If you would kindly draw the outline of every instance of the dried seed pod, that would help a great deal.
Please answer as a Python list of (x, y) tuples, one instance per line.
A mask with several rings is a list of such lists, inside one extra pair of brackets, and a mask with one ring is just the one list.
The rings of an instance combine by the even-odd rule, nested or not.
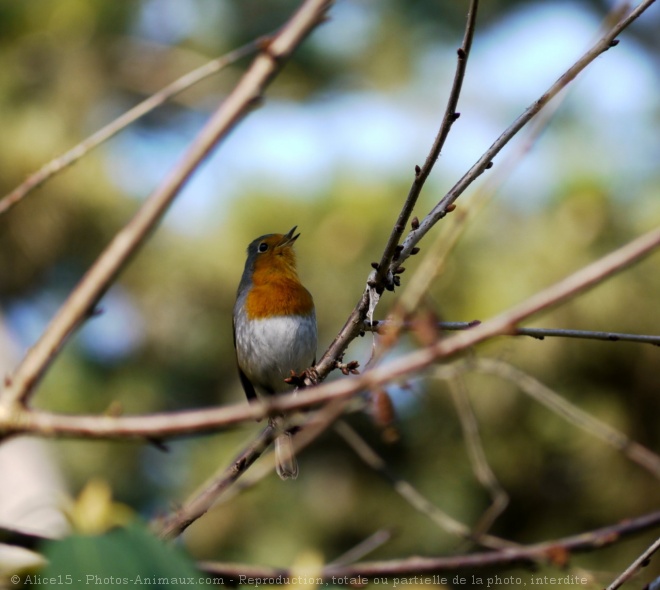
[(396, 425), (396, 413), (390, 396), (383, 388), (376, 388), (370, 391), (370, 403), (371, 414), (375, 423), (381, 430), (381, 434), (383, 441), (390, 444), (395, 442), (400, 439), (400, 434)]

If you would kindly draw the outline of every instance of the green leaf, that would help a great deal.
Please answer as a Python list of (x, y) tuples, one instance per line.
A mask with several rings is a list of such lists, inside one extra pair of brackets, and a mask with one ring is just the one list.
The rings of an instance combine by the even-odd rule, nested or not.
[(99, 536), (74, 535), (63, 540), (49, 543), (44, 551), (49, 564), (37, 575), (25, 580), (26, 584), (38, 583), (41, 589), (61, 589), (63, 585), (74, 587), (90, 586), (98, 590), (107, 589), (159, 588), (192, 590), (211, 587), (204, 583), (205, 576), (196, 569), (193, 562), (180, 550), (159, 540), (142, 526), (134, 524), (127, 528), (119, 528)]

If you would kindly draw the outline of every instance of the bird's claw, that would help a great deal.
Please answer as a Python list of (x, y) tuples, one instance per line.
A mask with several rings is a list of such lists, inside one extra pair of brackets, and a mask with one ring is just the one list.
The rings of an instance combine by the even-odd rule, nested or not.
[(292, 385), (298, 388), (303, 388), (310, 385), (316, 385), (319, 381), (318, 373), (314, 367), (311, 367), (306, 369), (299, 374), (292, 370), (290, 372), (290, 376), (284, 379), (287, 384)]

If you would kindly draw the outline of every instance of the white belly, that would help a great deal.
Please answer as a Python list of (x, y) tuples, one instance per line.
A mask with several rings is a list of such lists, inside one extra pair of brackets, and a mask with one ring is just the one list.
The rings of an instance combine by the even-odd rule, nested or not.
[(236, 326), (236, 344), (238, 364), (257, 390), (275, 392), (282, 392), (292, 388), (283, 381), (293, 372), (299, 373), (311, 365), (315, 359), (317, 339), (316, 317), (312, 316), (282, 316), (239, 322)]

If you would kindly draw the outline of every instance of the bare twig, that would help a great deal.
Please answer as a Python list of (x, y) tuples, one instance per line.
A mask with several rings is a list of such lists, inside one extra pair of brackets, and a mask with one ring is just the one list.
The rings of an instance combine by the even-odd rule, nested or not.
[(478, 0), (472, 0), (468, 10), (463, 41), (457, 53), (458, 57), (454, 80), (440, 128), (429, 153), (422, 167), (416, 166), (414, 179), (402, 209), (390, 235), (377, 269), (369, 276), (367, 288), (342, 329), (316, 365), (317, 374), (322, 379), (335, 368), (336, 364), (350, 343), (361, 331), (361, 325), (367, 316), (373, 295), (369, 293), (372, 287), (381, 292), (392, 278), (388, 268), (398, 253), (397, 246), (404, 231), (422, 189), (438, 158), (453, 124), (458, 117), (456, 110), (464, 78), (476, 23)]
[(440, 201), (420, 223), (419, 228), (411, 231), (403, 242), (403, 248), (400, 253), (400, 260), (405, 260), (424, 235), (441, 219), (447, 214), (447, 208), (487, 169), (491, 167), (495, 157), (523, 127), (533, 119), (538, 113), (591, 63), (598, 57), (616, 44), (616, 37), (651, 6), (656, 0), (644, 0), (613, 26), (580, 58), (540, 97), (529, 107), (505, 130), (468, 171)]
[(213, 505), (219, 496), (247, 470), (262, 454), (278, 434), (272, 426), (267, 426), (259, 435), (246, 449), (242, 451), (222, 473), (208, 484), (187, 503), (168, 517), (156, 521), (156, 527), (159, 531), (160, 536), (165, 539), (171, 539), (181, 534), (187, 527), (206, 513)]
[[(157, 520), (154, 525), (164, 539), (172, 539), (184, 532), (186, 528), (209, 511), (225, 493), (247, 470), (262, 454), (267, 447), (272, 443), (277, 433), (269, 426), (233, 461), (231, 465), (212, 478), (197, 491), (177, 510), (168, 516)], [(308, 445), (327, 429), (343, 412), (346, 404), (345, 400), (334, 400), (310, 417), (293, 439), (294, 448), (297, 454), (302, 448)], [(264, 477), (273, 471), (273, 461), (269, 465), (260, 471), (258, 475), (251, 483)]]
[(589, 413), (577, 407), (531, 376), (502, 361), (491, 359), (482, 358), (472, 360), (464, 365), (468, 368), (481, 372), (499, 376), (516, 384), (528, 395), (574, 425), (599, 438), (645, 469), (655, 477), (660, 479), (660, 456), (640, 444), (633, 441), (616, 429), (595, 418)]
[(385, 248), (377, 271), (381, 281), (386, 279), (387, 270), (395, 255), (395, 250), (405, 230), (417, 200), (439, 156), (454, 122), (458, 119), (459, 115), (456, 110), (461, 92), (473, 39), (479, 2), (476, 0), (472, 0), (468, 10), (464, 35), (462, 43), (457, 52), (457, 63), (454, 79), (441, 125), (438, 133), (422, 167), (415, 166), (415, 175), (406, 200), (392, 231)]
[[(617, 332), (612, 332), (547, 328), (534, 328), (520, 327), (507, 336), (528, 336), (540, 340), (549, 337), (595, 340), (614, 342), (630, 342), (650, 344), (660, 347), (660, 335), (647, 335)], [(468, 330), (482, 323), (479, 319), (466, 322), (438, 322), (438, 328), (442, 331), (459, 331)], [(365, 321), (362, 328), (364, 331), (383, 332), (387, 333), (392, 327), (392, 319), (373, 321)], [(401, 329), (409, 330), (414, 326), (409, 322), (402, 322)]]
[(306, 0), (285, 26), (271, 39), (261, 43), (262, 50), (246, 73), (199, 134), (179, 163), (139, 210), (132, 220), (119, 232), (83, 278), (60, 309), (34, 347), (30, 349), (8, 382), (0, 400), (5, 406), (25, 402), (37, 381), (53, 360), (69, 336), (84, 320), (127, 262), (143, 244), (154, 229), (178, 192), (191, 176), (198, 165), (252, 107), (294, 49), (323, 18), (332, 0)]
[(488, 491), (491, 497), (492, 503), (484, 513), (472, 532), (473, 537), (477, 539), (490, 529), (495, 521), (506, 508), (509, 502), (509, 496), (499, 482), (488, 462), (482, 443), (478, 425), (462, 375), (456, 374), (448, 383), (461, 425), (463, 435), (473, 471), (477, 479)]
[[(660, 526), (660, 511), (647, 514), (637, 518), (629, 519), (613, 525), (567, 537), (531, 545), (486, 552), (442, 557), (412, 557), (387, 561), (363, 562), (344, 566), (328, 565), (318, 575), (328, 582), (342, 577), (348, 579), (383, 577), (421, 576), (485, 568), (495, 568), (542, 563), (554, 563), (559, 555), (566, 559), (573, 553), (593, 551), (616, 543), (630, 536)], [(230, 580), (238, 580), (240, 576), (248, 576), (262, 579), (264, 584), (280, 576), (285, 579), (296, 574), (288, 568), (275, 568), (238, 564), (204, 562), (197, 565), (204, 571), (216, 576), (223, 576)], [(408, 578), (407, 583), (424, 584), (424, 580), (415, 580)]]
[(612, 342), (620, 341), (652, 344), (656, 346), (660, 346), (660, 336), (656, 335), (645, 335), (625, 333), (592, 331), (560, 329), (536, 328), (517, 328), (515, 335), (519, 335), (530, 336), (534, 338), (542, 340), (546, 337), (555, 337), (581, 339), (588, 339)]
[[(403, 242), (403, 249), (397, 249), (398, 257), (386, 268), (379, 264), (377, 273), (371, 273), (367, 287), (344, 326), (316, 365), (320, 378), (324, 378), (333, 368), (350, 343), (361, 331), (369, 310), (370, 302), (370, 289), (381, 290), (386, 286), (383, 278), (392, 273), (405, 259), (409, 257), (419, 242), (434, 225), (447, 214), (448, 208), (482, 173), (492, 165), (493, 159), (527, 123), (531, 121), (546, 105), (595, 59), (615, 44), (615, 38), (653, 4), (655, 0), (644, 0), (626, 16), (622, 18), (603, 35), (596, 44), (579, 59), (538, 99), (514, 121), (422, 221), (417, 229), (410, 232)], [(389, 243), (395, 240), (391, 237)], [(386, 254), (390, 247), (386, 247)]]
[(476, 535), (469, 527), (448, 515), (425, 497), (409, 482), (395, 474), (390, 470), (385, 462), (347, 422), (340, 421), (335, 424), (335, 430), (348, 445), (353, 449), (360, 459), (392, 485), (396, 492), (418, 511), (425, 515), (433, 522), (444, 530), (463, 539), (469, 540), (485, 547), (497, 549), (514, 546), (514, 544), (494, 536), (485, 534)]
[[(452, 214), (450, 223), (436, 238), (430, 247), (425, 248), (425, 255), (407, 281), (406, 288), (396, 302), (389, 318), (398, 323), (417, 310), (434, 282), (444, 269), (446, 261), (473, 219), (482, 211), (522, 158), (532, 147), (561, 105), (561, 101), (557, 100), (550, 104), (533, 120), (523, 140), (512, 150), (497, 168), (479, 188), (459, 210)], [(394, 339), (391, 331), (388, 331), (390, 342)]]
[(259, 47), (260, 40), (255, 40), (222, 56), (215, 59), (192, 71), (187, 73), (149, 97), (63, 154), (43, 166), (36, 172), (30, 175), (26, 180), (0, 200), (0, 214), (4, 213), (16, 204), (32, 191), (40, 186), (56, 174), (76, 162), (91, 151), (148, 113), (160, 106), (180, 93), (237, 61), (257, 51)]
[(633, 577), (649, 560), (653, 554), (660, 550), (660, 538), (659, 538), (651, 544), (638, 558), (633, 561), (629, 567), (608, 586), (606, 590), (616, 590)]
[(392, 537), (392, 532), (387, 529), (380, 529), (338, 557), (332, 561), (332, 565), (339, 566), (347, 565), (358, 561), (370, 553), (371, 553), (389, 541)]

